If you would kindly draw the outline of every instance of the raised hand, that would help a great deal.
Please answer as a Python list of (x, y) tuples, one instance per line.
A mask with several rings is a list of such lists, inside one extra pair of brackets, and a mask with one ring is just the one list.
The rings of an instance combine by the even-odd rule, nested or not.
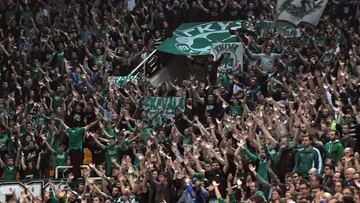
[(256, 167), (255, 167), (251, 164), (248, 165), (249, 170), (253, 173), (256, 173)]
[(218, 187), (220, 184), (215, 181), (212, 181), (212, 185), (215, 187)]
[(227, 178), (227, 181), (230, 182), (232, 182), (233, 178), (232, 172), (231, 174), (230, 172)]
[(92, 169), (96, 168), (95, 167), (95, 164), (93, 163), (89, 163), (89, 167)]

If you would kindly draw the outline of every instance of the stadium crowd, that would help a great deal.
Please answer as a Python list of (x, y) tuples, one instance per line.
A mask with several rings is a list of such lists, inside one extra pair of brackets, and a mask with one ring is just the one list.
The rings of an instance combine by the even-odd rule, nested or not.
[[(192, 76), (178, 83), (170, 81), (154, 87), (144, 75), (122, 87), (108, 83), (110, 75), (126, 75), (164, 39), (181, 23), (193, 21), (264, 19), (273, 20), (276, 1), (264, 0), (200, 0), (196, 1), (178, 0), (151, 0), (133, 1), (109, 0), (0, 0), (0, 40), (0, 95), (0, 167), (3, 181), (27, 181), (39, 179), (50, 179), (51, 189), (38, 196), (27, 190), (19, 196), (14, 193), (6, 202), (45, 202), (190, 203), (255, 202), (289, 203), (328, 202), (360, 203), (360, 99), (360, 21), (359, 0), (330, 0), (318, 26), (314, 28), (301, 26), (301, 37), (285, 37), (272, 32), (259, 37), (240, 29), (234, 33), (246, 46), (244, 69), (231, 72), (218, 72), (219, 61), (184, 58), (190, 64), (203, 67), (207, 72), (205, 81)], [(167, 97), (182, 96), (186, 98), (185, 111), (177, 109), (173, 118), (166, 117), (161, 109), (153, 116), (141, 104), (142, 99), (151, 96)], [(54, 183), (54, 169), (60, 166), (72, 166), (71, 170), (60, 170), (59, 176), (67, 180), (67, 189), (58, 189)]]

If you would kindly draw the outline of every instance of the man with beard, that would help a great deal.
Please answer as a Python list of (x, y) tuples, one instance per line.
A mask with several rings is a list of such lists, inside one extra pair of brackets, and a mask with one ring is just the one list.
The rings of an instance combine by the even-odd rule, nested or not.
[[(219, 183), (219, 190), (222, 196), (225, 197), (226, 193), (227, 178), (226, 177), (226, 170), (225, 166), (223, 170), (220, 169), (220, 165), (218, 161), (217, 162), (216, 160), (212, 162), (211, 165), (210, 171), (205, 171), (205, 176), (208, 181), (208, 183), (212, 183), (214, 181), (218, 183)], [(210, 202), (214, 201), (217, 199), (215, 195), (214, 191), (210, 191), (212, 192), (209, 192), (209, 197)]]
[(304, 135), (303, 138), (303, 148), (302, 148), (296, 153), (295, 160), (295, 164), (294, 171), (301, 173), (302, 177), (308, 178), (309, 176), (309, 170), (312, 168), (316, 168), (318, 171), (322, 171), (322, 166), (323, 168), (322, 162), (322, 158), (320, 153), (318, 149), (317, 149), (312, 145), (312, 141), (308, 135)]
[(336, 163), (341, 160), (342, 157), (344, 153), (344, 148), (343, 146), (337, 138), (338, 137), (336, 131), (331, 131), (329, 135), (329, 137), (330, 141), (325, 144), (324, 149), (325, 153), (325, 157), (326, 159), (330, 159), (335, 163)]
[(171, 196), (170, 194), (172, 194), (172, 180), (173, 178), (171, 173), (168, 168), (167, 171), (168, 172), (161, 172), (158, 176), (158, 180), (154, 180), (151, 169), (148, 172), (148, 178), (151, 185), (154, 186), (155, 196), (155, 202), (171, 202), (172, 197)]
[(334, 168), (334, 167), (331, 161), (327, 163), (327, 159), (325, 162), (324, 171), (324, 176), (322, 184), (326, 187), (331, 189), (332, 188), (333, 188), (335, 183), (333, 179), (334, 173), (335, 173)]

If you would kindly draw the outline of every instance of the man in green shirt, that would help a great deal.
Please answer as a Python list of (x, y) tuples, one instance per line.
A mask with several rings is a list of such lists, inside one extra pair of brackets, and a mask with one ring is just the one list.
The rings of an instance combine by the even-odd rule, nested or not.
[(269, 159), (271, 159), (270, 155), (268, 158), (267, 154), (267, 150), (266, 147), (261, 148), (261, 150), (258, 156), (251, 152), (249, 149), (245, 147), (242, 151), (246, 154), (246, 156), (254, 162), (258, 162), (257, 169), (258, 167), (258, 171), (257, 172), (261, 178), (262, 177), (265, 181), (269, 181), (269, 178), (267, 168), (267, 163)]
[(295, 163), (294, 172), (299, 172), (303, 177), (307, 178), (309, 177), (309, 173), (308, 173), (311, 168), (316, 168), (320, 173), (322, 170), (323, 165), (322, 162), (322, 158), (318, 149), (317, 149), (312, 145), (312, 141), (308, 135), (304, 135), (303, 138), (303, 148), (299, 149), (299, 150), (295, 156)]
[(110, 139), (108, 142), (108, 145), (106, 146), (99, 141), (96, 137), (92, 132), (91, 136), (94, 140), (97, 145), (103, 150), (105, 151), (105, 165), (106, 175), (111, 175), (112, 170), (117, 167), (116, 166), (112, 160), (115, 159), (113, 160), (119, 161), (121, 154), (121, 149), (114, 139)]
[(74, 175), (74, 182), (81, 174), (81, 170), (80, 165), (82, 164), (83, 154), (83, 137), (86, 131), (87, 131), (97, 124), (97, 122), (99, 122), (102, 117), (100, 115), (97, 120), (84, 127), (77, 127), (71, 128), (66, 125), (64, 121), (60, 119), (60, 121), (66, 131), (67, 134), (69, 138), (68, 145), (68, 150), (72, 167), (72, 171)]
[(324, 149), (325, 153), (325, 157), (326, 159), (330, 159), (336, 163), (341, 160), (342, 157), (344, 153), (344, 148), (340, 141), (337, 138), (337, 132), (335, 131), (331, 131), (329, 134), (330, 141), (325, 144)]
[(0, 128), (0, 157), (1, 159), (5, 159), (5, 155), (8, 154), (8, 149), (10, 148), (8, 148), (10, 141), (10, 139), (8, 135), (3, 128)]
[(68, 164), (68, 150), (65, 150), (66, 146), (62, 143), (60, 143), (56, 150), (52, 147), (50, 145), (47, 140), (47, 138), (44, 134), (42, 137), (42, 138), (45, 145), (47, 147), (51, 154), (53, 154), (55, 158), (54, 170), (59, 166), (67, 166)]
[(4, 169), (3, 170), (3, 176), (2, 180), (5, 181), (16, 181), (17, 167), (15, 166), (14, 159), (10, 157), (7, 159), (7, 163), (6, 166), (1, 158), (0, 161), (0, 168)]

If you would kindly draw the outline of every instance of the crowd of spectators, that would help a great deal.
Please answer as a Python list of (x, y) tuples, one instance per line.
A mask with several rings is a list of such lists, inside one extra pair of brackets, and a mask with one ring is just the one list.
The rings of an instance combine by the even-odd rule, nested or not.
[[(126, 75), (159, 44), (181, 23), (217, 20), (247, 20), (252, 19), (273, 20), (276, 1), (266, 0), (173, 0), (140, 0), (136, 1), (106, 0), (0, 0), (0, 86), (0, 155), (1, 181), (23, 181), (50, 179), (51, 189), (40, 196), (27, 190), (19, 196), (13, 195), (8, 202), (49, 202), (185, 203), (244, 202), (300, 203), (315, 202), (360, 202), (360, 99), (360, 19), (359, 0), (330, 0), (317, 27), (300, 26), (301, 37), (287, 37), (274, 33), (267, 33), (260, 37), (239, 30), (234, 33), (246, 48), (243, 71), (239, 68), (231, 72), (218, 72), (219, 61), (184, 58), (189, 64), (203, 67), (207, 72), (205, 81), (191, 75), (181, 82), (169, 81), (154, 87), (144, 75), (122, 87), (108, 83), (108, 76)], [(183, 96), (186, 101), (184, 113), (178, 107), (173, 118), (166, 117), (163, 111), (151, 115), (141, 104), (142, 99), (153, 96), (164, 97)], [(73, 166), (58, 173), (59, 177), (67, 180), (68, 187), (62, 191), (54, 183), (54, 169), (60, 166)]]

